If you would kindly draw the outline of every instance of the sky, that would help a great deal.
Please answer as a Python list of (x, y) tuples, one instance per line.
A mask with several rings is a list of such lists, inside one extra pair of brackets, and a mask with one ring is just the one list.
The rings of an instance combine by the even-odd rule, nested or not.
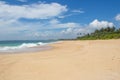
[(120, 28), (120, 0), (0, 0), (0, 40), (33, 40), (60, 39), (69, 39), (76, 38), (78, 33), (82, 33), (85, 34), (90, 33), (97, 29), (108, 27), (108, 26), (111, 27), (115, 26), (116, 28)]

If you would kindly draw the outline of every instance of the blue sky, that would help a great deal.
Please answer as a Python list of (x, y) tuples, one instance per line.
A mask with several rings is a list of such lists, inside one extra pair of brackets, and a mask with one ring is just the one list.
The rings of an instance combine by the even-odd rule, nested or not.
[(118, 29), (120, 26), (120, 10), (119, 5), (120, 1), (118, 0), (0, 0), (0, 28), (1, 26), (0, 35), (0, 40), (18, 40), (45, 39), (50, 39), (69, 38), (73, 38), (77, 37), (76, 33), (88, 33), (92, 32), (96, 29), (101, 29), (99, 28), (110, 26), (108, 27), (116, 26)]

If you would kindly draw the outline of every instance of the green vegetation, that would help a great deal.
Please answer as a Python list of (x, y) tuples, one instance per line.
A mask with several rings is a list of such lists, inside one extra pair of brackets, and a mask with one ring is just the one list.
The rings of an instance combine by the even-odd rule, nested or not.
[(108, 28), (101, 28), (100, 30), (96, 30), (92, 33), (84, 35), (85, 36), (77, 37), (77, 39), (82, 40), (90, 40), (103, 39), (120, 39), (120, 27), (119, 29), (115, 29), (115, 27), (109, 28), (111, 27), (106, 27)]

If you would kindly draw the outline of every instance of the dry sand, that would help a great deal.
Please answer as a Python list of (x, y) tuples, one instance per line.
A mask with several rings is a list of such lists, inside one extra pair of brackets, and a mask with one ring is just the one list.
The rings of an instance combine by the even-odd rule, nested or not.
[(30, 53), (16, 54), (4, 54), (6, 55), (0, 54), (0, 80), (120, 80), (120, 40), (94, 40), (92, 41), (64, 41), (60, 43), (53, 44), (53, 49), (45, 51), (39, 52)]

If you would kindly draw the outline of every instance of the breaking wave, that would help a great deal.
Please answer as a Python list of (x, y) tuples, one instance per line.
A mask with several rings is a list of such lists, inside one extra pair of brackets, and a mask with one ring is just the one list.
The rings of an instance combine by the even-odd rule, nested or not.
[(13, 50), (25, 48), (29, 48), (38, 46), (42, 46), (50, 43), (37, 42), (39, 43), (24, 43), (20, 45), (14, 46), (6, 46), (0, 47), (0, 51)]

